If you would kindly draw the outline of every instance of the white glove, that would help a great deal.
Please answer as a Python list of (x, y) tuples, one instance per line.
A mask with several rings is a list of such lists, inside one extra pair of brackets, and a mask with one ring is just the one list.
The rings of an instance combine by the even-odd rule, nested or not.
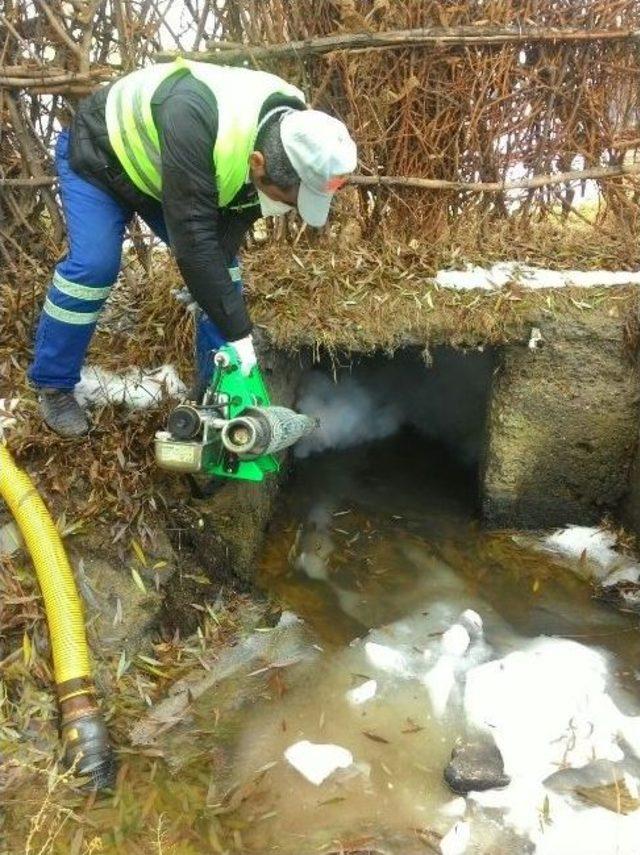
[(229, 342), (235, 349), (239, 359), (242, 373), (244, 377), (249, 375), (253, 367), (257, 365), (257, 358), (254, 347), (252, 335), (249, 335), (244, 338), (234, 341)]

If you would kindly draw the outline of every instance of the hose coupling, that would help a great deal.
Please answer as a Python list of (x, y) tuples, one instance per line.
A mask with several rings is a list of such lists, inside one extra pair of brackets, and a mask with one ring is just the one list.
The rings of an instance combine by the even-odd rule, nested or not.
[(115, 756), (109, 740), (108, 732), (102, 714), (91, 694), (83, 694), (61, 701), (62, 720), (61, 727), (61, 737), (64, 753), (64, 761), (68, 768), (73, 768), (78, 776), (88, 779), (87, 786), (91, 789), (100, 790), (113, 788), (115, 782), (116, 768)]

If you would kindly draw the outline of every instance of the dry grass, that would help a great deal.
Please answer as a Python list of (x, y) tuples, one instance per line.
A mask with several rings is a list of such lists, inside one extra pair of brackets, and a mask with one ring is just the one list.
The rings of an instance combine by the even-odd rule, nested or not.
[[(116, 528), (123, 523), (134, 528), (144, 538), (153, 518), (161, 511), (162, 500), (159, 491), (162, 480), (153, 461), (153, 435), (166, 419), (168, 403), (149, 410), (129, 411), (125, 407), (105, 406), (94, 410), (92, 431), (88, 438), (75, 442), (65, 442), (44, 428), (39, 417), (34, 392), (29, 388), (26, 372), (30, 359), (34, 329), (50, 270), (44, 263), (37, 269), (24, 269), (19, 277), (0, 283), (0, 329), (7, 333), (0, 341), (0, 398), (20, 397), (18, 426), (7, 439), (19, 462), (27, 465), (56, 515), (64, 514), (73, 521), (106, 520)], [(120, 286), (115, 288), (89, 354), (88, 361), (116, 371), (132, 367), (156, 367), (166, 362), (172, 363), (186, 380), (190, 380), (192, 367), (192, 321), (169, 294), (165, 277), (161, 287), (132, 259)]]
[[(3, 804), (4, 820), (0, 815), (0, 834), (11, 855), (52, 855), (56, 853), (130, 852), (145, 855), (160, 853), (186, 855), (203, 851), (201, 832), (194, 832), (192, 841), (186, 840), (181, 806), (188, 805), (191, 812), (201, 794), (194, 782), (181, 786), (179, 779), (167, 782), (154, 779), (161, 751), (129, 748), (129, 731), (150, 705), (165, 695), (168, 687), (186, 673), (204, 667), (203, 661), (215, 659), (218, 650), (233, 645), (250, 615), (256, 621), (261, 613), (244, 598), (232, 596), (204, 613), (198, 634), (189, 638), (156, 642), (150, 655), (139, 655), (130, 660), (116, 654), (97, 663), (97, 679), (103, 699), (103, 708), (112, 739), (120, 750), (120, 770), (114, 797), (98, 799), (75, 788), (73, 776), (63, 771), (58, 761), (55, 703), (47, 663), (48, 651), (42, 639), (26, 657), (21, 637), (32, 634), (33, 607), (15, 606), (11, 632), (0, 623), (2, 644), (14, 651), (3, 663), (0, 685), (0, 800)], [(31, 599), (32, 586), (23, 578), (24, 594)], [(16, 568), (0, 567), (0, 584), (6, 583), (5, 572)], [(198, 756), (206, 769), (206, 759)], [(41, 618), (39, 601), (35, 604)]]
[(432, 279), (438, 269), (460, 269), (468, 265), (489, 265), (505, 259), (557, 269), (585, 268), (590, 269), (633, 267), (640, 262), (637, 244), (629, 247), (614, 235), (574, 218), (567, 223), (550, 216), (535, 226), (524, 226), (508, 221), (493, 221), (482, 226), (461, 220), (444, 239), (432, 244), (416, 240), (405, 243), (363, 241), (356, 221), (343, 222), (339, 232), (312, 246), (271, 243), (247, 255), (245, 267), (255, 321), (264, 325), (277, 345), (288, 349), (308, 345), (319, 351), (351, 350), (368, 352), (377, 349), (391, 351), (409, 342), (428, 348), (443, 341), (461, 347), (503, 343), (528, 336), (531, 324), (552, 316), (578, 317), (584, 310), (606, 303), (625, 314), (635, 302), (635, 289), (535, 292), (514, 286), (495, 293), (453, 291), (437, 287)]

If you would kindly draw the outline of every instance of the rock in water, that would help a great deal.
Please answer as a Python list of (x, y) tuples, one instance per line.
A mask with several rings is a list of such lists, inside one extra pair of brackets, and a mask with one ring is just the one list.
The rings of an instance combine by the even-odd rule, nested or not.
[(451, 759), (444, 771), (444, 778), (449, 787), (456, 793), (465, 794), (471, 791), (482, 791), (495, 788), (505, 788), (510, 782), (510, 777), (504, 773), (504, 764), (502, 756), (496, 745), (488, 741), (477, 741), (464, 743), (455, 747), (452, 752)]

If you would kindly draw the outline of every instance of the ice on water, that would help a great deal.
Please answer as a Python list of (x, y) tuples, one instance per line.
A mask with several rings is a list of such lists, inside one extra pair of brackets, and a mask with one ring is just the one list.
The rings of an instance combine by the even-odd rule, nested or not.
[[(629, 792), (638, 786), (640, 769), (640, 717), (623, 714), (609, 692), (613, 665), (605, 653), (576, 641), (559, 638), (521, 638), (483, 600), (470, 598), (456, 574), (443, 563), (414, 553), (414, 560), (430, 560), (430, 571), (415, 592), (416, 608), (404, 618), (374, 629), (349, 646), (322, 657), (308, 674), (299, 674), (272, 719), (262, 711), (248, 731), (253, 737), (240, 746), (239, 761), (248, 770), (269, 761), (275, 749), (289, 762), (273, 770), (272, 789), (292, 797), (280, 802), (281, 822), (294, 831), (308, 822), (321, 790), (340, 818), (338, 804), (351, 805), (352, 812), (342, 818), (373, 823), (384, 798), (385, 814), (416, 828), (427, 819), (441, 836), (441, 853), (487, 852), (509, 833), (541, 855), (576, 852), (602, 855), (615, 838), (617, 855), (636, 855), (640, 833), (640, 810), (623, 816), (579, 800), (573, 791), (547, 783), (562, 770), (578, 775), (577, 781), (598, 763), (608, 765), (609, 781), (627, 775)], [(453, 799), (440, 779), (456, 737), (485, 733), (497, 743), (512, 781), (507, 788)], [(325, 560), (331, 551), (321, 538), (322, 548), (315, 554)], [(408, 556), (418, 547), (406, 546)], [(256, 740), (254, 727), (263, 733)]]

